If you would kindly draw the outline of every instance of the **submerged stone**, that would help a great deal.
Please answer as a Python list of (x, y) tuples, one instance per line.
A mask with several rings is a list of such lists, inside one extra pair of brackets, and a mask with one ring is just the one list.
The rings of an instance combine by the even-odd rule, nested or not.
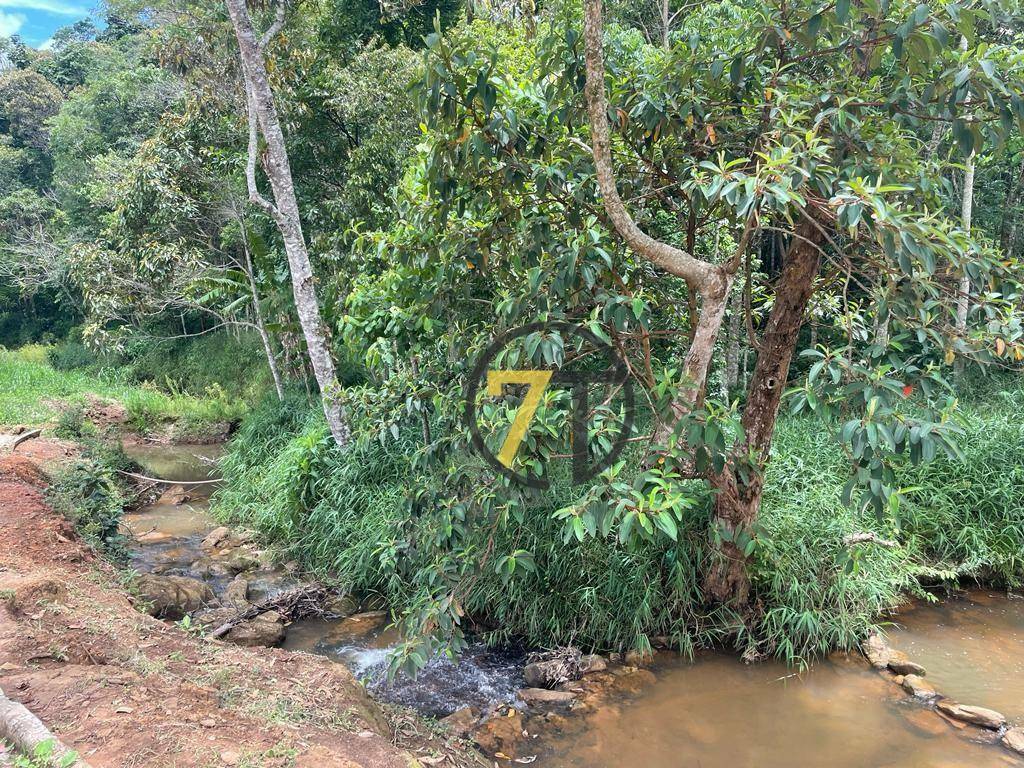
[(921, 698), (925, 699), (935, 697), (937, 694), (936, 690), (926, 681), (918, 675), (911, 674), (904, 677), (902, 687), (909, 693), (917, 698)]
[(1024, 728), (1016, 727), (1008, 730), (1002, 737), (1002, 744), (1008, 749), (1019, 754), (1024, 755)]

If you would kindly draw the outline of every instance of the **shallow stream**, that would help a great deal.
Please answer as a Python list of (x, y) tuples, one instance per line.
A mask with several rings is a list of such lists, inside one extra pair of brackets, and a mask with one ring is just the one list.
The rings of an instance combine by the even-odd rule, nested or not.
[[(1024, 766), (1024, 761), (985, 741), (986, 733), (973, 729), (957, 730), (909, 699), (893, 682), (866, 667), (861, 659), (836, 656), (801, 674), (774, 661), (746, 667), (732, 655), (706, 652), (692, 662), (661, 653), (653, 668), (657, 680), (639, 693), (554, 720), (519, 750), (519, 756), (545, 768), (976, 768), (983, 766)], [(942, 693), (968, 703), (1000, 710), (1015, 724), (1024, 725), (1024, 600), (979, 590), (963, 598), (916, 607), (899, 616), (888, 632), (892, 644), (926, 667), (929, 679)], [(416, 681), (386, 682), (387, 651), (399, 638), (371, 614), (357, 621), (302, 620), (289, 626), (284, 647), (326, 655), (346, 665), (381, 698), (411, 706), (429, 715), (443, 716), (469, 704), (483, 709), (493, 703), (513, 701), (522, 681), (523, 654), (474, 646), (456, 661), (435, 660)], [(193, 569), (203, 538), (216, 524), (207, 512), (212, 485), (189, 485), (210, 477), (218, 448), (189, 446), (147, 447), (131, 449), (132, 455), (151, 475), (181, 482), (192, 499), (182, 506), (154, 504), (126, 517), (124, 523), (140, 540), (132, 564), (141, 572), (162, 572), (206, 578), (219, 593), (227, 581)], [(280, 584), (279, 573), (252, 577), (250, 591), (261, 581)]]

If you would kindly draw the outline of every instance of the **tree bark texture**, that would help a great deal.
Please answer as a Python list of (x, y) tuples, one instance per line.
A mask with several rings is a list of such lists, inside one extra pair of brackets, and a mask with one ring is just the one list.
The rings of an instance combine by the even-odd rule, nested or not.
[[(805, 223), (799, 227), (785, 258), (785, 263), (775, 290), (775, 303), (763, 334), (748, 392), (747, 404), (742, 419), (744, 440), (734, 448), (732, 462), (712, 481), (717, 491), (713, 524), (726, 535), (716, 561), (709, 570), (705, 580), (705, 593), (710, 599), (739, 606), (747, 605), (750, 588), (745, 556), (734, 540), (737, 534), (749, 531), (759, 514), (763, 488), (763, 471), (769, 456), (772, 438), (791, 363), (819, 267), (821, 234), (813, 224)], [(745, 483), (736, 470), (736, 463), (749, 458), (754, 463)]]
[[(226, 0), (239, 46), (246, 88), (250, 127), (250, 140), (247, 176), (251, 200), (273, 216), (283, 240), (288, 260), (296, 308), (307, 347), (307, 353), (319, 386), (324, 413), (334, 440), (339, 447), (345, 447), (352, 438), (340, 402), (340, 388), (325, 326), (322, 319), (316, 294), (315, 282), (305, 240), (286, 147), (266, 69), (262, 45), (257, 37), (244, 0)], [(255, 185), (256, 143), (254, 139), (257, 125), (267, 146), (263, 165), (273, 191), (274, 205), (263, 199)], [(282, 17), (280, 13), (273, 29), (279, 29)]]

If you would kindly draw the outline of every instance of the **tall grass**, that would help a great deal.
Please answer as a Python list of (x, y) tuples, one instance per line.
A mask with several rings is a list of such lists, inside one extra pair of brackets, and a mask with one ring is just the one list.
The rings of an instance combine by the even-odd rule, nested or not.
[(199, 426), (221, 422), (236, 421), (244, 415), (246, 408), (240, 401), (227, 397), (223, 391), (211, 388), (202, 398), (178, 392), (161, 392), (152, 387), (130, 383), (114, 368), (95, 373), (79, 370), (55, 370), (48, 361), (48, 347), (30, 346), (11, 351), (0, 349), (0, 424), (40, 424), (53, 421), (66, 407), (84, 403), (89, 396), (115, 400), (124, 405), (134, 426), (144, 431), (166, 421), (181, 421)]
[[(932, 585), (952, 585), (973, 579), (1018, 585), (1024, 577), (1024, 431), (1015, 404), (1022, 395), (1017, 384), (1013, 393), (968, 405), (964, 463), (942, 459), (903, 471), (902, 486), (908, 488), (897, 519), (884, 521), (844, 506), (840, 500), (847, 465), (835, 439), (836, 425), (809, 418), (787, 418), (780, 423), (767, 475), (760, 534), (751, 565), (759, 619), (751, 631), (726, 610), (705, 605), (700, 588), (706, 560), (710, 497), (689, 512), (679, 527), (679, 541), (624, 547), (613, 541), (562, 542), (561, 526), (550, 519), (569, 491), (557, 488), (526, 513), (524, 525), (512, 524), (498, 531), (494, 552), (523, 548), (534, 553), (538, 570), (505, 584), (492, 567), (481, 568), (468, 580), (463, 602), (471, 617), (495, 640), (518, 639), (533, 645), (572, 643), (600, 649), (646, 648), (653, 637), (664, 636), (684, 652), (730, 640), (743, 650), (776, 655), (795, 663), (834, 649), (852, 647), (893, 608)], [(380, 593), (399, 611), (412, 600), (423, 572), (432, 568), (430, 548), (417, 545), (434, 534), (432, 516), (414, 517), (408, 500), (417, 487), (409, 459), (415, 438), (337, 452), (319, 413), (298, 400), (284, 407), (268, 402), (251, 414), (232, 443), (222, 466), (228, 485), (215, 498), (215, 510), (225, 518), (252, 526), (318, 573), (361, 593)], [(847, 547), (844, 536), (867, 531), (901, 542), (895, 549), (868, 543)], [(489, 530), (471, 528), (464, 557), (475, 558), (487, 547)]]

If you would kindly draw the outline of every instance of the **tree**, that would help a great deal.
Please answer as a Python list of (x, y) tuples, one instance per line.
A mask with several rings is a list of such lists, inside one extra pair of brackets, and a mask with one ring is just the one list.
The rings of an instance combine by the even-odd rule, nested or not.
[[(748, 391), (739, 436), (720, 466), (712, 467), (707, 477), (716, 491), (715, 533), (721, 538), (721, 558), (708, 575), (705, 585), (709, 596), (745, 606), (750, 596), (745, 547), (739, 546), (740, 536), (750, 542), (763, 490), (763, 468), (769, 458), (772, 435), (808, 303), (815, 290), (822, 256), (844, 218), (835, 211), (850, 208), (840, 184), (829, 189), (820, 184), (813, 197), (802, 191), (793, 195), (795, 225), (775, 291), (773, 306), (758, 349), (757, 361)], [(908, 59), (909, 70), (931, 69), (944, 58), (950, 60), (947, 24), (960, 22), (975, 10), (967, 7), (948, 10), (951, 18), (933, 17), (927, 6), (915, 6), (903, 20), (899, 10), (867, 7), (852, 12), (847, 4), (837, 8), (834, 18), (819, 11), (767, 6), (762, 12), (783, 30), (800, 29), (798, 35), (766, 35), (753, 55), (738, 54), (731, 62), (730, 81), (740, 90), (748, 79), (764, 85), (760, 111), (767, 117), (781, 77), (797, 78), (791, 62), (809, 61), (839, 53), (853, 57), (849, 70), (832, 61), (833, 74), (846, 69), (847, 83), (867, 82), (885, 71), (882, 61), (888, 40), (895, 40), (893, 52), (899, 60), (908, 41), (920, 59)], [(738, 267), (738, 257), (720, 266), (700, 262), (684, 251), (650, 237), (637, 227), (617, 194), (608, 128), (601, 0), (585, 0), (586, 91), (593, 155), (603, 202), (613, 227), (632, 249), (666, 271), (685, 279), (702, 300), (700, 319), (686, 359), (686, 370), (694, 384), (683, 389), (676, 413), (687, 413), (706, 377), (711, 349), (721, 326), (730, 279)], [(938, 111), (930, 95), (922, 100), (916, 87), (897, 87), (897, 95), (878, 106), (906, 108), (896, 100), (913, 100), (912, 116), (931, 113), (960, 123), (960, 132), (967, 132), (957, 105), (968, 96), (955, 91), (970, 79), (970, 64), (957, 75), (957, 85), (940, 85), (936, 91), (952, 91), (952, 115)], [(856, 215), (850, 228), (856, 230), (865, 203), (876, 210), (867, 226), (885, 238), (882, 212), (889, 203), (880, 195), (873, 198), (863, 192), (853, 198)], [(976, 261), (967, 261), (955, 304), (955, 332), (966, 333), (970, 268), (979, 269)], [(964, 187), (964, 227), (969, 237), (975, 134), (966, 137), (968, 169)], [(894, 452), (902, 452), (907, 442), (906, 427), (914, 417), (898, 416), (886, 442)], [(839, 39), (838, 30), (853, 33), (832, 49), (818, 47), (818, 34), (834, 24), (831, 40)], [(748, 227), (756, 222), (758, 184), (748, 185)], [(759, 154), (760, 134), (749, 147), (752, 159)], [(885, 452), (876, 435), (870, 452)], [(879, 396), (875, 392), (867, 402), (870, 411)], [(932, 21), (932, 33), (922, 32), (926, 22)], [(884, 499), (886, 492), (879, 482), (877, 496)], [(964, 36), (960, 51), (966, 52), (969, 44)], [(991, 77), (991, 62), (982, 68)], [(1000, 107), (1010, 110), (1009, 98)]]
[[(325, 326), (322, 321), (284, 138), (266, 71), (264, 50), (284, 25), (284, 4), (278, 5), (276, 19), (261, 39), (257, 38), (244, 0), (226, 0), (238, 42), (241, 58), (249, 124), (249, 144), (246, 171), (250, 200), (274, 220), (283, 238), (290, 269), (295, 303), (306, 342), (308, 353), (320, 390), (325, 416), (338, 447), (347, 445), (351, 437), (340, 402), (340, 388)], [(264, 168), (272, 187), (275, 203), (271, 203), (260, 193), (256, 178), (260, 133), (266, 144)]]
[(57, 114), (63, 100), (60, 93), (45, 77), (31, 70), (11, 70), (0, 76), (0, 130), (12, 136), (19, 145), (39, 150), (47, 149), (49, 140), (47, 120)]
[[(539, 25), (536, 45), (514, 30), (497, 33), (481, 23), (428, 39), (429, 62), (420, 91), (427, 140), (407, 179), (396, 226), (364, 237), (364, 278), (350, 295), (347, 341), (362, 345), (377, 380), (375, 435), (421, 417), (409, 394), (431, 414), (433, 438), (423, 447), (424, 465), (421, 514), (435, 514), (441, 550), (429, 579), (431, 599), (409, 612), (421, 626), (458, 625), (460, 585), (467, 578), (462, 526), (512, 526), (531, 504), (531, 496), (473, 462), (463, 418), (469, 364), (496, 334), (539, 319), (583, 325), (623, 354), (655, 420), (648, 432), (631, 436), (634, 448), (593, 487), (559, 489), (556, 511), (567, 539), (605, 538), (625, 547), (679, 534), (679, 523), (710, 494), (709, 558), (696, 566), (708, 604), (728, 605), (754, 632), (757, 619), (748, 564), (759, 555), (759, 513), (776, 422), (782, 403), (832, 419), (851, 464), (844, 500), (899, 526), (900, 467), (957, 452), (956, 396), (946, 377), (957, 356), (990, 365), (1011, 365), (1022, 356), (1019, 265), (959, 226), (959, 206), (939, 179), (942, 157), (928, 150), (936, 123), (962, 156), (993, 147), (1021, 124), (1024, 88), (1010, 20), (994, 7), (970, 2), (935, 9), (909, 2), (821, 7), (811, 2), (720, 3), (692, 10), (668, 51), (619, 26), (604, 30), (600, 4), (587, 1), (583, 23), (572, 9), (555, 10)], [(564, 444), (567, 402), (553, 394), (537, 409), (519, 468), (549, 477), (549, 463), (575, 449)], [(745, 395), (732, 402), (715, 401), (707, 381), (730, 367), (722, 328), (734, 290), (741, 328), (754, 360)], [(508, 354), (520, 365), (549, 368), (575, 361), (578, 351), (557, 333), (537, 332)], [(964, 332), (956, 330), (956, 276), (966, 272), (977, 287)], [(482, 434), (501, 435), (514, 400), (480, 405)], [(614, 420), (598, 412), (589, 425), (594, 447), (615, 436)], [(477, 567), (507, 567), (519, 557), (497, 553)], [(823, 308), (832, 322), (807, 327), (807, 318)], [(961, 30), (970, 38), (968, 52), (957, 48)], [(799, 351), (814, 332), (815, 348)]]

